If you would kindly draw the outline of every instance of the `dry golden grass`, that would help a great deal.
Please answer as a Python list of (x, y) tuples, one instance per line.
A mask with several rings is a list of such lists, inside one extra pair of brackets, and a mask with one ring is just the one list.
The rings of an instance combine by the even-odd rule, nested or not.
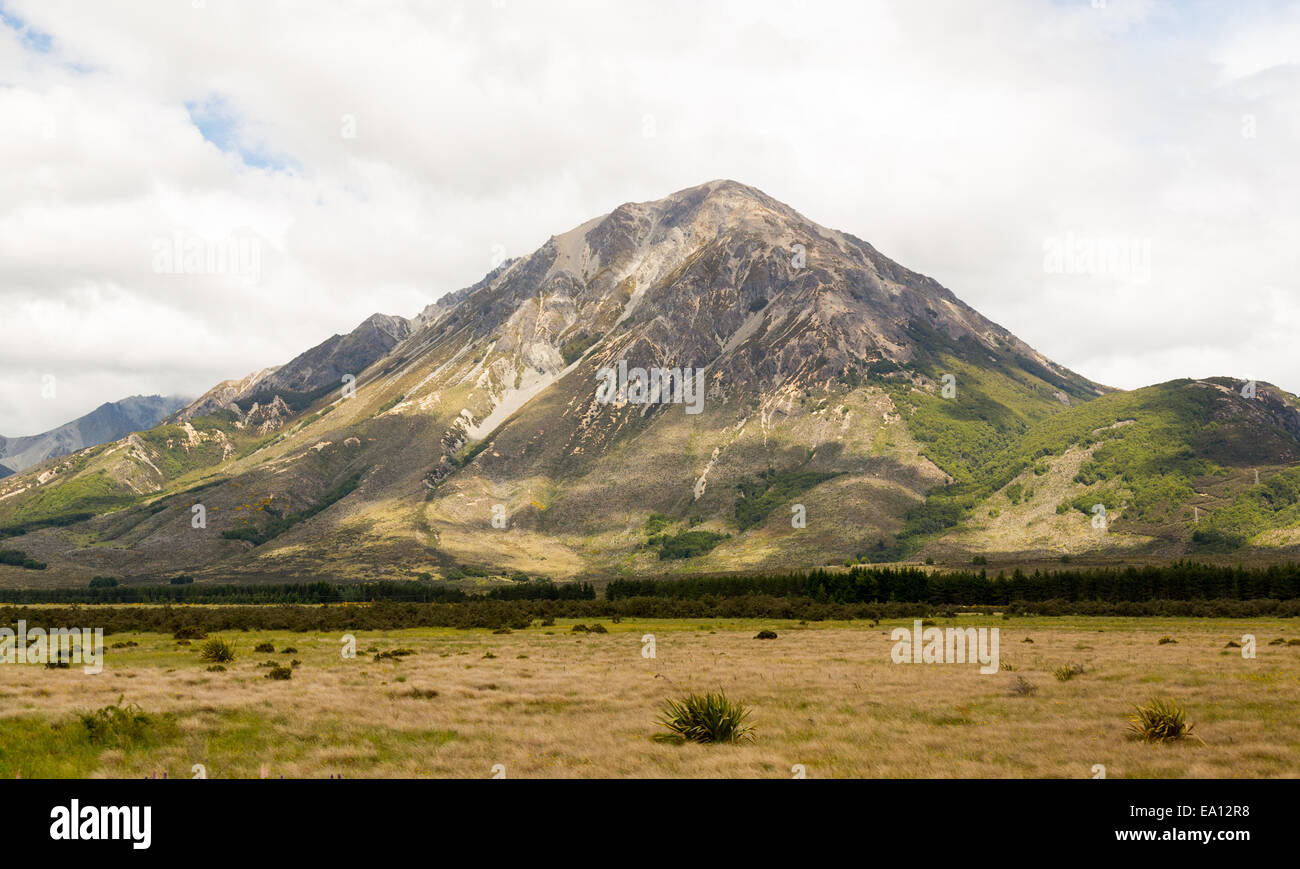
[[(1300, 646), (1268, 645), (1271, 639), (1300, 635), (1294, 621), (963, 617), (938, 623), (999, 627), (1002, 657), (1015, 671), (981, 676), (976, 665), (893, 665), (888, 630), (900, 623), (800, 624), (749, 620), (607, 621), (608, 634), (572, 634), (570, 621), (501, 636), (483, 631), (425, 630), (359, 633), (357, 659), (342, 659), (339, 636), (235, 631), (239, 657), (227, 672), (207, 673), (194, 650), (158, 634), (113, 635), (107, 644), (135, 639), (138, 647), (109, 649), (102, 675), (18, 665), (0, 666), (0, 775), (189, 776), (193, 764), (204, 764), (210, 777), (257, 776), (264, 765), (273, 777), (489, 777), (500, 763), (509, 777), (788, 777), (797, 763), (812, 777), (1090, 777), (1094, 764), (1105, 764), (1108, 777), (1300, 776)], [(174, 713), (178, 732), (157, 745), (129, 751), (90, 751), (59, 764), (59, 745), (32, 745), (76, 713), (116, 702), (120, 694), (149, 713)], [(739, 746), (671, 745), (652, 740), (661, 701), (687, 691), (719, 689), (752, 708), (757, 742)], [(1200, 739), (1161, 747), (1128, 739), (1125, 715), (1156, 693), (1183, 703)], [(261, 661), (303, 661), (289, 681), (267, 681)], [(1250, 661), (1225, 643), (1254, 633), (1259, 657)], [(1064, 683), (1050, 672), (1068, 662), (1082, 663), (1087, 672)], [(1010, 686), (1020, 676), (1038, 686), (1035, 697), (1011, 696)], [(376, 662), (367, 650), (414, 649), (412, 656)], [(261, 641), (298, 648), (295, 654), (252, 653)], [(643, 658), (641, 637), (654, 633), (657, 658)], [(762, 626), (777, 630), (777, 640), (753, 639)]]

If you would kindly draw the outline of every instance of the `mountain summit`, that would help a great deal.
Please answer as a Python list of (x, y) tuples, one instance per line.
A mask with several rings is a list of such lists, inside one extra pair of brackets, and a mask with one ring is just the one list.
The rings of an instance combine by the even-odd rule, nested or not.
[(820, 226), (760, 191), (732, 181), (713, 181), (652, 202), (624, 204), (500, 266), (471, 287), (441, 297), (412, 320), (378, 315), (281, 366), (220, 385), (160, 427), (0, 484), (0, 530), (69, 581), (111, 572), (147, 580), (183, 570), (213, 579), (458, 577), (522, 572), (556, 578), (789, 568), (857, 560), (919, 559), (968, 564), (974, 554), (1043, 560), (1073, 553), (1105, 558), (1239, 546), (1296, 546), (1286, 492), (1300, 451), (1298, 402), (1271, 386), (1227, 380), (1179, 381), (1129, 393), (1112, 391), (1056, 364), (928, 278), (894, 262), (857, 237)]

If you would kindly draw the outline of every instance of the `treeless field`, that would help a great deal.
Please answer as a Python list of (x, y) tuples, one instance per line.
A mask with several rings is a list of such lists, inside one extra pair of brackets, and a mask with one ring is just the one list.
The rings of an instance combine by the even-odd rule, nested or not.
[[(889, 631), (912, 622), (797, 623), (749, 620), (643, 620), (606, 623), (607, 634), (574, 633), (571, 619), (512, 633), (432, 629), (357, 633), (357, 658), (343, 659), (340, 635), (283, 632), (231, 632), (238, 656), (225, 672), (211, 672), (198, 659), (199, 640), (187, 646), (161, 634), (115, 634), (106, 638), (105, 671), (96, 676), (38, 665), (0, 665), (0, 777), (191, 777), (200, 763), (209, 777), (451, 777), (791, 777), (799, 764), (808, 777), (1092, 777), (1100, 763), (1108, 777), (1292, 777), (1300, 775), (1300, 627), (1292, 620), (961, 617), (939, 620), (937, 626), (999, 627), (1002, 672), (981, 676), (978, 664), (894, 664)], [(677, 745), (654, 740), (661, 703), (682, 693), (720, 689), (750, 707), (757, 741), (741, 745)], [(1126, 713), (1154, 696), (1170, 696), (1186, 708), (1194, 736), (1166, 746), (1133, 741), (1126, 735)], [(92, 742), (78, 715), (119, 701), (150, 716), (139, 739), (116, 745)], [(287, 663), (300, 660), (288, 681), (269, 680), (264, 662)], [(1258, 639), (1255, 660), (1226, 645), (1245, 634)], [(1071, 662), (1084, 666), (1084, 674), (1059, 682), (1052, 671)], [(1011, 693), (1018, 677), (1038, 688), (1030, 697)], [(414, 653), (376, 662), (375, 653), (400, 649)], [(654, 635), (655, 658), (642, 656), (645, 634)], [(777, 631), (777, 640), (754, 639), (762, 627)], [(263, 641), (273, 643), (276, 653), (252, 651)]]

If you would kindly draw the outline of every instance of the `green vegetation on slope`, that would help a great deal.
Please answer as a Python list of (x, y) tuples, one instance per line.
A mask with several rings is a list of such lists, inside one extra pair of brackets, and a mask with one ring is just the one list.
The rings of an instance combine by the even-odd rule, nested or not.
[(760, 473), (756, 479), (742, 480), (737, 486), (740, 496), (735, 505), (735, 517), (742, 532), (763, 522), (771, 512), (791, 499), (825, 481), (837, 477), (837, 473), (812, 471), (797, 469), (779, 471), (769, 468)]
[(357, 472), (327, 491), (315, 505), (283, 516), (275, 517), (262, 528), (250, 525), (222, 532), (222, 537), (227, 539), (244, 540), (259, 546), (285, 533), (298, 524), (322, 512), (351, 493), (358, 487), (363, 472)]
[(48, 566), (44, 563), (31, 558), (24, 552), (18, 550), (6, 549), (0, 549), (0, 565), (16, 566), (24, 569), (35, 570), (43, 570)]
[(1192, 538), (1195, 542), (1211, 549), (1234, 549), (1245, 545), (1253, 537), (1269, 529), (1285, 527), (1300, 523), (1300, 467), (1290, 467), (1242, 493), (1230, 504), (1213, 511), (1199, 525)]
[(658, 535), (650, 537), (646, 545), (650, 548), (657, 548), (659, 560), (682, 559), (695, 557), (706, 554), (724, 540), (729, 539), (731, 535), (702, 530), (700, 531), (682, 531), (672, 535)]
[[(987, 412), (987, 395), (962, 393), (960, 377), (956, 400), (912, 393), (894, 399), (913, 408), (904, 414), (916, 436), (927, 443), (927, 454), (957, 480), (951, 485), (932, 492), (925, 502), (908, 513), (904, 530), (892, 546), (880, 546), (874, 558), (888, 560), (906, 555), (924, 538), (959, 524), (974, 506), (1044, 458), (1061, 456), (1071, 446), (1098, 447), (1074, 480), (1090, 490), (1074, 498), (1069, 505), (1086, 513), (1098, 502), (1113, 510), (1123, 509), (1127, 519), (1144, 522), (1170, 521), (1195, 494), (1195, 479), (1227, 474), (1226, 464), (1267, 454), (1282, 447), (1288, 436), (1277, 429), (1238, 419), (1222, 423), (1215, 412), (1236, 397), (1186, 379), (1125, 393), (1112, 393), (1041, 419), (1012, 438), (1002, 413), (1002, 430), (991, 422), (999, 415)], [(1226, 525), (1240, 526), (1242, 513), (1254, 515), (1245, 502), (1220, 520)], [(1248, 453), (1238, 451), (1242, 435), (1251, 441)]]

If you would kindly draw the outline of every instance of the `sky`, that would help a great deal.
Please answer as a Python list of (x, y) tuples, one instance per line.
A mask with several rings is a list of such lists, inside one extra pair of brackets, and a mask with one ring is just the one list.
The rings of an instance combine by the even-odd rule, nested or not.
[(500, 256), (526, 255), (556, 235), (629, 201), (646, 201), (720, 177), (754, 185), (825, 226), (850, 232), (911, 269), (928, 275), (1051, 358), (1099, 382), (1127, 389), (1180, 377), (1235, 375), (1300, 390), (1300, 1), (1210, 3), (1103, 0), (852, 0), (533, 2), (522, 0), (165, 0), (0, 0), (0, 435), (32, 435), (131, 394), (200, 394), (215, 384), (288, 359), (377, 312), (413, 316), (437, 297), (478, 281)]

